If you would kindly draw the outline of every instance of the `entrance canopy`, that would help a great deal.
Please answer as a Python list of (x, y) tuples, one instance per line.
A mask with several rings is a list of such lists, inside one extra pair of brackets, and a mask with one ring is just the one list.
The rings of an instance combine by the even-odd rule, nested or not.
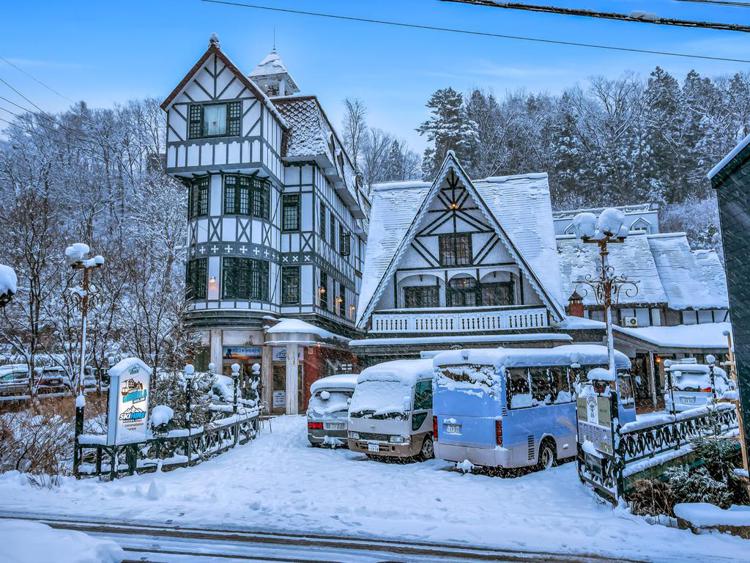
[(727, 332), (731, 332), (731, 324), (727, 322), (711, 323), (687, 325), (665, 326), (656, 326), (637, 328), (614, 327), (615, 335), (618, 340), (622, 340), (639, 348), (643, 348), (658, 353), (666, 354), (692, 351), (698, 353), (726, 353), (728, 346)]

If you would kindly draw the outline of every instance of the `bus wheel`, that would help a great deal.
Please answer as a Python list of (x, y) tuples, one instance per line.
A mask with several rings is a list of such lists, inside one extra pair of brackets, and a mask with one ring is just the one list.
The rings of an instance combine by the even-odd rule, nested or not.
[(540, 470), (545, 470), (550, 469), (556, 464), (556, 455), (554, 442), (546, 438), (542, 443), (540, 447), (537, 467)]
[(428, 434), (424, 440), (420, 452), (420, 456), (419, 456), (422, 460), (426, 460), (434, 458), (434, 447), (432, 438)]

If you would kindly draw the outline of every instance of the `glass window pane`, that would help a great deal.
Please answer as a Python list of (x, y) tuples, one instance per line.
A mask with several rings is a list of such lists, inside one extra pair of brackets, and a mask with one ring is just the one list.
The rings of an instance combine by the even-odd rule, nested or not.
[(224, 104), (219, 104), (215, 105), (208, 105), (203, 107), (203, 133), (207, 136), (222, 135), (226, 133), (227, 115), (227, 106)]

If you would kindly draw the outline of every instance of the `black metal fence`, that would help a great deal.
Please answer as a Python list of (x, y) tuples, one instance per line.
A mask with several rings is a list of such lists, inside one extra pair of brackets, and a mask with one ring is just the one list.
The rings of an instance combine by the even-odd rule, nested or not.
[(649, 419), (627, 424), (619, 428), (613, 428), (612, 454), (599, 450), (586, 452), (579, 443), (578, 450), (578, 466), (580, 479), (591, 486), (602, 496), (615, 503), (626, 495), (627, 482), (637, 475), (692, 454), (692, 442), (698, 438), (728, 436), (738, 430), (737, 411), (733, 403), (719, 403), (714, 405), (674, 415), (662, 414)]
[(252, 408), (214, 421), (203, 426), (186, 429), (177, 429), (158, 434), (143, 442), (120, 445), (106, 445), (106, 435), (83, 434), (79, 436), (77, 444), (80, 462), (75, 473), (77, 477), (90, 476), (109, 476), (112, 480), (121, 475), (132, 475), (136, 472), (146, 472), (161, 469), (165, 470), (194, 465), (225, 452), (238, 444), (244, 444), (255, 437), (259, 429), (259, 408)]

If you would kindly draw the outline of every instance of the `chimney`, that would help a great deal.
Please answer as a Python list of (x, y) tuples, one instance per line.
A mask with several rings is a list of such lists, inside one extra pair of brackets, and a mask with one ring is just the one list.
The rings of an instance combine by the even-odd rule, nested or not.
[(567, 309), (567, 315), (574, 317), (584, 317), (584, 311), (583, 300), (580, 294), (579, 295), (575, 289), (573, 293), (569, 298)]

